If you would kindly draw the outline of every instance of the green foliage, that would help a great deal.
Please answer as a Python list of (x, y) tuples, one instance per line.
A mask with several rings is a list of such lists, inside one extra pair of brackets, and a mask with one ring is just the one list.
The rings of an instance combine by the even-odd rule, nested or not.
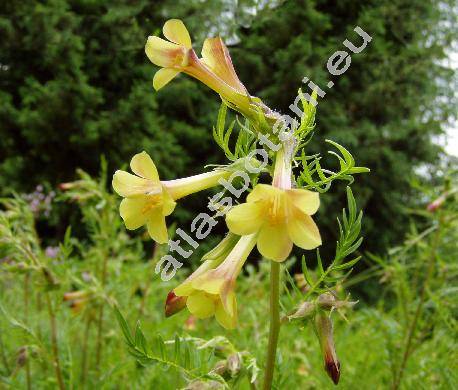
[[(66, 194), (66, 200), (81, 209), (88, 239), (78, 240), (68, 228), (62, 248), (67, 248), (55, 258), (47, 257), (34, 227), (33, 214), (24, 201), (18, 198), (5, 200), (0, 215), (0, 288), (3, 293), (0, 298), (0, 386), (13, 389), (27, 387), (27, 371), (31, 374), (31, 388), (56, 388), (50, 315), (46, 303), (48, 296), (55, 321), (58, 351), (63, 380), (67, 387), (99, 388), (126, 385), (133, 387), (171, 389), (207, 385), (224, 385), (221, 378), (232, 388), (248, 389), (251, 383), (259, 384), (257, 362), (263, 354), (268, 325), (264, 320), (268, 307), (269, 262), (248, 266), (246, 275), (237, 281), (240, 327), (222, 336), (216, 321), (196, 320), (184, 312), (166, 320), (162, 313), (165, 297), (173, 286), (156, 279), (152, 270), (163, 252), (158, 246), (153, 256), (148, 258), (138, 240), (128, 239), (123, 228), (108, 222), (107, 215), (116, 215), (116, 204), (110, 194), (102, 190), (104, 179), (94, 180), (81, 172), (81, 178)], [(340, 388), (353, 389), (360, 385), (384, 388), (391, 385), (398, 376), (409, 332), (420, 302), (421, 308), (401, 382), (405, 387), (449, 389), (458, 385), (454, 363), (456, 359), (456, 303), (454, 286), (458, 277), (456, 263), (457, 203), (456, 178), (452, 177), (443, 187), (425, 190), (425, 196), (439, 204), (435, 212), (414, 211), (423, 222), (412, 226), (403, 245), (396, 247), (386, 256), (371, 255), (371, 267), (360, 274), (341, 278), (347, 270), (332, 272), (340, 280), (333, 293), (344, 299), (341, 287), (369, 281), (372, 287), (383, 291), (373, 308), (368, 308), (362, 303), (358, 304), (349, 324), (336, 317), (334, 338), (342, 370)], [(285, 323), (280, 334), (278, 366), (275, 382), (276, 388), (311, 388), (330, 389), (334, 387), (323, 371), (323, 362), (313, 330), (307, 325), (300, 329), (292, 323)], [(341, 221), (342, 230), (335, 256), (341, 265), (351, 263), (342, 257), (355, 245), (360, 215), (348, 189), (347, 206)], [(308, 294), (311, 286), (295, 275), (286, 280), (283, 306), (287, 312)], [(241, 369), (234, 376), (229, 370), (220, 376), (230, 356)], [(307, 272), (315, 281), (330, 268), (323, 264), (323, 269), (308, 267)], [(327, 291), (325, 282), (306, 299), (313, 301), (318, 292)], [(109, 253), (106, 278), (102, 284), (103, 259)], [(106, 306), (115, 304), (124, 309), (123, 317)], [(77, 292), (84, 292), (84, 298), (61, 299)], [(49, 274), (59, 283), (49, 289)], [(99, 334), (100, 308), (104, 308), (101, 329)], [(34, 258), (50, 272), (36, 267)], [(98, 339), (101, 346), (100, 359), (97, 363)], [(128, 324), (142, 322), (132, 331)], [(429, 264), (433, 264), (431, 275), (427, 278)], [(237, 351), (234, 340), (245, 349)]]
[[(310, 287), (307, 292), (306, 297), (310, 296), (313, 293), (322, 293), (328, 291), (331, 285), (340, 284), (349, 276), (357, 262), (361, 259), (360, 255), (351, 260), (343, 262), (346, 258), (356, 251), (361, 245), (363, 238), (359, 236), (361, 229), (362, 211), (357, 212), (356, 202), (350, 187), (347, 187), (347, 193), (348, 211), (344, 209), (342, 212), (342, 223), (338, 218), (339, 232), (339, 239), (337, 242), (335, 254), (334, 258), (328, 266), (324, 269), (321, 257), (319, 250), (317, 250), (317, 280), (313, 280), (307, 267), (306, 261), (304, 255), (302, 258), (302, 269), (305, 279)], [(342, 276), (342, 271), (346, 271)]]
[[(371, 172), (368, 168), (355, 166), (355, 161), (350, 152), (336, 142), (329, 140), (324, 140), (328, 143), (334, 146), (342, 154), (340, 155), (333, 151), (327, 152), (337, 157), (339, 162), (339, 171), (335, 172), (322, 168), (320, 163), (321, 157), (318, 155), (306, 156), (304, 150), (300, 158), (303, 169), (297, 180), (298, 186), (308, 189), (313, 189), (321, 193), (327, 192), (330, 188), (333, 181), (336, 180), (344, 180), (352, 184), (354, 180), (353, 175), (355, 174)], [(318, 177), (317, 182), (312, 178), (315, 173)]]
[[(367, 246), (376, 253), (402, 237), (408, 226), (401, 216), (401, 205), (420, 199), (408, 183), (423, 164), (438, 161), (439, 150), (432, 142), (433, 136), (443, 133), (443, 125), (453, 118), (456, 105), (453, 96), (452, 72), (442, 65), (451, 40), (453, 20), (452, 2), (385, 0), (377, 3), (317, 1), (184, 1), (96, 2), (60, 0), (42, 1), (3, 1), (0, 6), (0, 66), (0, 138), (0, 185), (2, 193), (30, 191), (39, 183), (57, 184), (72, 179), (77, 166), (92, 174), (97, 174), (100, 154), (107, 156), (109, 173), (143, 149), (152, 154), (164, 179), (194, 173), (201, 165), (221, 163), (223, 155), (212, 145), (211, 123), (215, 120), (216, 100), (212, 94), (185, 77), (180, 77), (158, 94), (153, 93), (151, 82), (155, 69), (145, 58), (143, 46), (147, 36), (158, 31), (166, 18), (185, 18), (197, 48), (210, 32), (218, 33), (229, 43), (236, 70), (252, 95), (260, 96), (270, 107), (287, 114), (302, 79), (308, 77), (327, 92), (324, 99), (318, 98), (320, 130), (313, 142), (322, 145), (324, 139), (332, 139), (358, 153), (358, 163), (369, 168), (376, 174), (364, 176), (358, 185), (366, 213)], [(351, 68), (336, 80), (333, 89), (325, 89), (329, 78), (325, 63), (332, 53), (343, 48), (342, 42), (347, 38), (358, 47), (360, 39), (352, 30), (357, 24), (374, 38), (363, 52), (352, 56)], [(190, 215), (203, 208), (206, 200), (194, 198), (189, 205)], [(323, 214), (322, 223), (330, 233), (335, 219)], [(329, 204), (344, 198), (341, 194), (328, 194)], [(181, 223), (187, 215), (182, 211), (177, 217)], [(305, 84), (301, 90), (311, 93)]]
[(249, 129), (250, 125), (248, 121), (245, 121), (245, 125), (240, 124), (240, 129), (238, 133), (234, 147), (232, 152), (230, 144), (231, 137), (236, 121), (237, 120), (232, 121), (227, 129), (225, 125), (226, 121), (227, 105), (223, 102), (218, 113), (217, 124), (213, 129), (213, 137), (217, 144), (223, 151), (226, 157), (231, 161), (235, 161), (241, 158), (248, 156), (251, 151), (255, 149), (256, 143), (256, 138), (251, 130)]

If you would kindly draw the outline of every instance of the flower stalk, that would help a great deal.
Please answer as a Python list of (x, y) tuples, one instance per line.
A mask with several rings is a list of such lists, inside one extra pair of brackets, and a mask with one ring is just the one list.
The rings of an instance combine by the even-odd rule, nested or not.
[(279, 291), (280, 279), (280, 263), (271, 260), (270, 285), (270, 321), (268, 345), (266, 363), (264, 376), (263, 389), (268, 390), (272, 388), (272, 384), (275, 367), (276, 356), (280, 327)]
[[(270, 286), (270, 319), (269, 336), (266, 363), (263, 386), (264, 390), (271, 390), (275, 366), (276, 356), (280, 327), (279, 289), (280, 283), (280, 264), (275, 261), (271, 261)], [(277, 153), (274, 170), (273, 182), (273, 186), (283, 189), (291, 189), (291, 162), (285, 160), (284, 148), (281, 148)]]

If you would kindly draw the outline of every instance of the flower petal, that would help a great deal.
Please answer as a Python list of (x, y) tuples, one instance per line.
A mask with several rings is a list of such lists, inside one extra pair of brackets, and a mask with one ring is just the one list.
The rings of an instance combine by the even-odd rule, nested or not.
[(196, 292), (189, 296), (187, 300), (186, 304), (190, 312), (199, 318), (207, 318), (212, 316), (215, 312), (215, 302), (213, 299), (203, 292)]
[(149, 215), (147, 222), (147, 227), (149, 235), (152, 239), (160, 244), (165, 244), (168, 240), (168, 233), (166, 225), (165, 218), (162, 214), (159, 209), (155, 208)]
[(159, 181), (158, 173), (155, 165), (150, 156), (144, 151), (137, 154), (131, 159), (130, 166), (133, 172), (140, 177), (154, 181)]
[(232, 208), (226, 215), (226, 223), (230, 232), (240, 235), (248, 235), (257, 232), (263, 223), (263, 204), (260, 202), (253, 202), (249, 203), (243, 203)]
[(260, 231), (257, 242), (257, 247), (262, 256), (275, 261), (284, 261), (289, 255), (292, 249), (293, 244), (289, 236), (286, 227), (282, 224), (273, 226), (268, 224), (265, 224)]
[(148, 217), (148, 213), (143, 212), (147, 203), (147, 196), (143, 196), (135, 198), (126, 198), (121, 201), (120, 208), (120, 214), (124, 222), (127, 229), (133, 230), (145, 225)]
[(189, 49), (192, 47), (191, 39), (188, 31), (184, 24), (181, 20), (177, 19), (171, 19), (166, 21), (163, 27), (163, 33), (166, 38), (173, 42), (177, 44), (182, 45)]
[(204, 291), (210, 294), (219, 294), (225, 281), (224, 279), (216, 277), (217, 276), (212, 276), (212, 271), (211, 271), (197, 278), (192, 281), (193, 288)]
[(166, 216), (170, 215), (174, 210), (176, 206), (176, 202), (172, 198), (167, 190), (163, 188), (162, 195), (162, 203), (163, 201), (162, 209), (162, 213), (165, 217)]
[(257, 202), (255, 201), (270, 199), (277, 195), (278, 195), (284, 191), (280, 189), (272, 186), (273, 185), (261, 184), (257, 184), (252, 191), (247, 197), (247, 202)]
[(186, 280), (174, 289), (174, 293), (178, 296), (189, 296), (194, 290), (194, 288), (192, 286), (192, 282), (187, 280)]
[(322, 242), (320, 234), (318, 228), (312, 218), (304, 213), (296, 209), (296, 211), (293, 216), (288, 223), (288, 232), (290, 237), (294, 244), (304, 249), (310, 250), (320, 246)]
[(236, 296), (234, 291), (233, 286), (230, 286), (226, 289), (224, 289), (220, 295), (221, 302), (225, 311), (231, 316), (235, 315), (237, 311), (237, 307)]
[(244, 86), (240, 81), (235, 71), (227, 48), (220, 37), (210, 38), (205, 40), (202, 50), (202, 56), (203, 60), (208, 67), (210, 67), (213, 72), (229, 85), (241, 94), (248, 94)]
[(180, 73), (180, 71), (172, 68), (160, 68), (155, 74), (153, 80), (153, 86), (156, 91), (160, 90), (162, 88), (166, 85), (174, 78)]
[(319, 195), (317, 192), (314, 192), (303, 189), (291, 189), (287, 190), (287, 194), (293, 205), (305, 213), (309, 215), (313, 215), (318, 209), (320, 204)]
[(232, 316), (224, 310), (224, 308), (222, 304), (217, 305), (215, 312), (215, 317), (219, 324), (225, 328), (228, 329), (233, 329), (236, 327), (237, 323), (237, 311), (236, 304), (235, 302), (235, 306), (234, 315), (232, 315)]
[(145, 46), (145, 52), (150, 61), (154, 64), (163, 67), (173, 67), (174, 65), (181, 64), (184, 57), (184, 48), (156, 36), (149, 36), (147, 42)]
[(112, 184), (113, 188), (120, 196), (124, 197), (128, 197), (142, 195), (152, 193), (160, 192), (162, 187), (158, 185), (147, 179), (136, 176), (124, 171), (117, 170), (113, 176)]

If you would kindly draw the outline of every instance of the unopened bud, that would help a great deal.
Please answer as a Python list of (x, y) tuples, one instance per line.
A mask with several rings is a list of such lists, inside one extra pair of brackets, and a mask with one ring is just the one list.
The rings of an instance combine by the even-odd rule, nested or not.
[(173, 290), (168, 293), (166, 300), (165, 307), (165, 317), (169, 317), (179, 312), (183, 309), (184, 309), (186, 305), (187, 297), (182, 296), (178, 296), (175, 294)]
[(434, 212), (439, 208), (440, 208), (445, 201), (446, 200), (446, 196), (444, 195), (442, 195), (429, 204), (428, 203), (427, 210), (430, 212)]
[(331, 310), (336, 309), (338, 310), (344, 308), (350, 308), (357, 304), (358, 301), (349, 301), (348, 298), (344, 300), (339, 300), (331, 293), (327, 292), (320, 295), (317, 299), (317, 304), (318, 308), (326, 310)]
[(227, 372), (227, 362), (226, 360), (222, 360), (217, 362), (211, 371), (211, 373), (213, 373), (222, 376)]
[(239, 353), (237, 352), (232, 354), (227, 358), (227, 367), (231, 377), (235, 377), (241, 371), (242, 367), (242, 359)]
[(75, 185), (76, 184), (72, 182), (68, 182), (66, 183), (61, 183), (58, 185), (59, 189), (64, 191), (67, 190), (68, 190), (74, 187)]
[(23, 346), (18, 350), (17, 354), (16, 363), (18, 367), (22, 367), (26, 364), (28, 356), (28, 352), (27, 347)]
[(64, 293), (63, 298), (64, 301), (79, 299), (83, 298), (87, 296), (87, 292), (85, 291), (74, 291), (70, 292)]
[(74, 314), (80, 313), (82, 309), (83, 309), (87, 302), (87, 300), (85, 299), (76, 299), (78, 300), (73, 300), (70, 305), (70, 307)]
[(287, 317), (288, 320), (299, 319), (306, 319), (313, 315), (316, 306), (315, 303), (306, 301), (306, 302), (301, 303), (300, 305), (295, 312)]
[(340, 363), (337, 357), (333, 337), (333, 327), (332, 322), (328, 315), (324, 313), (318, 313), (315, 318), (315, 326), (314, 328), (320, 343), (320, 345), (324, 359), (324, 367), (327, 373), (334, 383), (337, 385), (339, 381), (340, 375)]

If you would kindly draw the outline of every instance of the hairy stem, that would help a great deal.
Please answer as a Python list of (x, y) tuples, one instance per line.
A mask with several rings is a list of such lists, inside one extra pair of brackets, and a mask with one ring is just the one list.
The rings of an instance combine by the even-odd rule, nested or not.
[(412, 351), (412, 346), (420, 316), (422, 312), (423, 306), (426, 300), (426, 293), (430, 281), (433, 274), (436, 257), (437, 248), (440, 240), (441, 224), (442, 220), (439, 220), (439, 224), (433, 239), (430, 256), (428, 262), (426, 276), (419, 292), (419, 301), (409, 328), (400, 367), (397, 374), (394, 379), (392, 387), (393, 390), (398, 390), (400, 386), (405, 370), (407, 363)]
[(56, 319), (49, 293), (45, 293), (46, 301), (50, 321), (51, 329), (51, 338), (53, 358), (53, 363), (58, 384), (60, 390), (64, 390), (65, 388), (63, 380), (62, 375), (59, 357), (59, 352), (57, 334), (57, 326)]
[(270, 322), (269, 337), (264, 379), (263, 388), (265, 390), (271, 389), (275, 367), (276, 355), (280, 327), (279, 296), (280, 264), (274, 261), (271, 261), (270, 286)]

